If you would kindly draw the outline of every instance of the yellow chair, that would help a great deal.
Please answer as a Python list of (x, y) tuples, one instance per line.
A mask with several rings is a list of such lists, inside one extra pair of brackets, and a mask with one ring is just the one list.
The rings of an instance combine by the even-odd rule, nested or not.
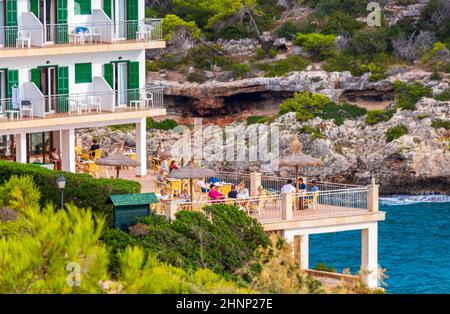
[(98, 149), (94, 151), (94, 155), (93, 159), (96, 160), (100, 159), (102, 156), (102, 149)]
[(318, 205), (318, 201), (319, 191), (317, 191), (313, 193), (313, 196), (311, 200), (311, 198), (307, 199), (304, 200), (304, 207), (307, 208), (317, 209)]
[(93, 176), (97, 178), (99, 177), (99, 172), (98, 174), (99, 168), (99, 166), (93, 163), (87, 163), (85, 164), (84, 165), (84, 172)]
[(181, 180), (173, 180), (175, 181), (170, 181), (169, 183), (170, 187), (173, 192), (178, 192), (176, 193), (181, 194), (182, 182)]

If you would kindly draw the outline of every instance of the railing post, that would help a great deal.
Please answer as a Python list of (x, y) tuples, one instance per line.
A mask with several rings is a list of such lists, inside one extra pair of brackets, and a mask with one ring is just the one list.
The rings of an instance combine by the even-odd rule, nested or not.
[(250, 174), (250, 195), (253, 197), (257, 196), (258, 190), (257, 190), (261, 185), (261, 173), (254, 172)]
[(372, 181), (370, 185), (368, 185), (368, 207), (369, 211), (375, 212), (379, 211), (379, 185), (376, 184), (374, 178), (372, 178)]
[(282, 219), (285, 220), (291, 220), (293, 217), (293, 206), (294, 194), (292, 193), (283, 193), (282, 196)]
[(168, 202), (166, 208), (166, 216), (168, 220), (173, 221), (174, 221), (176, 217), (175, 216), (176, 213), (178, 208), (178, 204), (173, 202)]

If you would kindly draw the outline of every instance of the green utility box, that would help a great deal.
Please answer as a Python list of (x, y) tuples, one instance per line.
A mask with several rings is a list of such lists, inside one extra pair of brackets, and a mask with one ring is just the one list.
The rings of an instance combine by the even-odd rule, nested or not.
[(141, 194), (132, 194), (114, 195), (110, 195), (106, 203), (113, 205), (113, 219), (114, 227), (126, 231), (132, 225), (136, 222), (136, 218), (141, 217), (147, 217), (150, 213), (150, 204), (157, 203), (159, 202), (158, 198), (155, 193), (145, 193)]

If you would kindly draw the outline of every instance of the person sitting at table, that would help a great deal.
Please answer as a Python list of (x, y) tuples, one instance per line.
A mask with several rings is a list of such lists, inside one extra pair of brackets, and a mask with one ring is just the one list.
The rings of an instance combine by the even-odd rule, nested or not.
[(210, 190), (208, 194), (209, 198), (213, 200), (220, 200), (225, 198), (225, 196), (219, 192), (217, 190), (216, 186), (213, 184), (210, 185)]
[(115, 148), (112, 150), (111, 155), (118, 154), (125, 154), (124, 143), (125, 142), (121, 141), (117, 143)]
[(207, 186), (205, 182), (205, 178), (201, 179), (203, 180), (197, 180), (196, 184), (201, 188), (202, 193), (206, 193), (209, 192), (208, 186)]
[(56, 170), (61, 170), (61, 159), (59, 151), (57, 147), (54, 147), (51, 152), (50, 157), (50, 162), (54, 164)]
[(281, 193), (285, 194), (286, 193), (295, 193), (296, 191), (295, 187), (293, 186), (293, 182), (290, 178), (285, 185), (281, 188)]
[(267, 195), (267, 191), (265, 190), (263, 186), (259, 186), (257, 189), (257, 195), (258, 197), (262, 197)]
[(304, 182), (303, 178), (299, 178), (299, 190), (305, 191), (307, 190), (307, 186)]
[(317, 183), (316, 181), (312, 181), (311, 184), (311, 186), (309, 190), (311, 192), (315, 192), (319, 191), (319, 188), (317, 187)]
[(159, 143), (156, 150), (155, 155), (157, 158), (160, 158), (160, 155), (162, 151), (161, 143)]
[(158, 184), (162, 184), (166, 183), (166, 178), (165, 180), (166, 173), (164, 168), (160, 168), (156, 177), (156, 180)]
[(248, 189), (247, 189), (244, 181), (242, 181), (239, 185), (239, 186), (237, 190), (237, 198), (244, 198), (249, 197), (250, 194)]
[(188, 191), (189, 190), (184, 189), (182, 192), (181, 196), (180, 197), (183, 201), (188, 202), (192, 201), (191, 200), (191, 197)]
[(228, 196), (227, 194), (228, 198), (235, 199), (237, 198), (238, 192), (235, 185), (232, 185), (231, 190), (228, 194)]
[(170, 163), (169, 169), (170, 173), (172, 170), (178, 169), (180, 168), (176, 161), (174, 160)]
[(167, 159), (163, 159), (161, 163), (161, 168), (162, 168), (167, 172), (169, 172), (170, 169), (169, 168), (168, 160)]
[(166, 188), (162, 188), (160, 191), (160, 195), (158, 196), (159, 202), (164, 204), (165, 202), (166, 204), (169, 200), (169, 196), (167, 192)]
[(90, 148), (90, 157), (94, 158), (95, 156), (95, 151), (99, 149), (100, 149), (100, 145), (98, 143), (96, 139), (93, 139), (92, 143), (93, 143)]

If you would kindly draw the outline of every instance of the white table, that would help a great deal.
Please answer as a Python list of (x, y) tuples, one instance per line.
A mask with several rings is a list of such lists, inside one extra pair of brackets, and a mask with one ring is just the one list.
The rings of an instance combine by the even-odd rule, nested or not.
[(5, 112), (7, 119), (9, 115), (9, 119), (14, 120), (14, 118), (15, 116), (18, 120), (20, 116), (20, 111), (18, 110), (6, 110)]

